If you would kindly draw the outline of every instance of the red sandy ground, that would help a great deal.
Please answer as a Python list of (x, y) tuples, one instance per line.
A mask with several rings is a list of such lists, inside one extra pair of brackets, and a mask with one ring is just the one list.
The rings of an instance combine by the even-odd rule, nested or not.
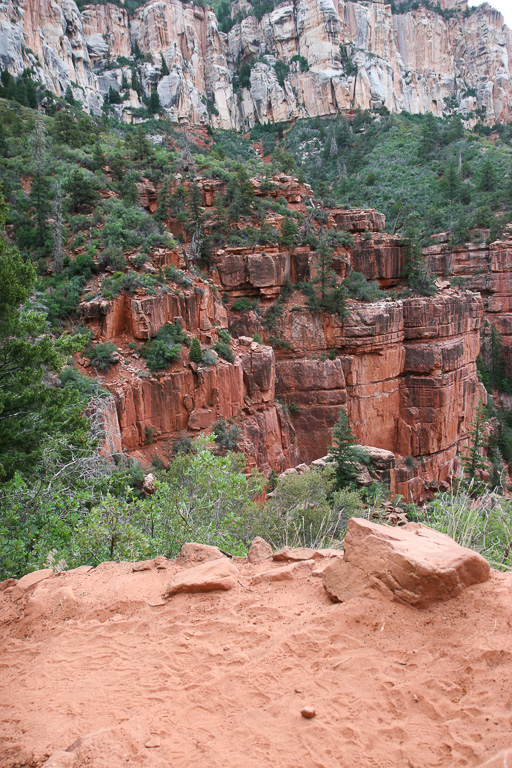
[[(326, 596), (320, 577), (302, 575), (287, 582), (250, 584), (253, 575), (272, 566), (238, 563), (241, 581), (232, 592), (178, 595), (159, 605), (164, 588), (179, 566), (170, 561), (166, 570), (132, 573), (130, 564), (104, 564), (87, 574), (65, 573), (39, 584), (33, 596), (14, 604), (9, 593), (0, 595), (1, 724), (0, 729), (0, 767), (39, 766), (55, 751), (73, 746), (67, 765), (78, 767), (218, 768), (417, 768), (475, 766), (512, 744), (512, 575), (493, 572), (490, 582), (469, 589), (458, 598), (424, 611), (390, 602), (378, 595), (333, 605)], [(56, 590), (71, 585), (77, 606), (66, 609)], [(307, 721), (299, 714), (304, 705), (315, 707), (316, 717)]]

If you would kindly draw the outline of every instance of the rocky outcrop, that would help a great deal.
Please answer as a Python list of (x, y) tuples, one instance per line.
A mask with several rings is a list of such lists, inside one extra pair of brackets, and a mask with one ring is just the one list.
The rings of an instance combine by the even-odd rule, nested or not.
[[(213, 9), (173, 0), (150, 0), (129, 17), (124, 9), (110, 4), (86, 6), (81, 14), (73, 0), (42, 1), (8, 0), (0, 10), (0, 62), (17, 76), (26, 68), (33, 68), (39, 81), (60, 96), (68, 85), (89, 110), (100, 114), (103, 98), (111, 87), (120, 90), (124, 76), (130, 81), (130, 67), (115, 62), (119, 58), (130, 59), (136, 44), (146, 59), (137, 63), (144, 96), (156, 87), (162, 107), (172, 120), (240, 130), (255, 124), (282, 121), (311, 116), (336, 114), (340, 110), (386, 106), (391, 111), (449, 113), (454, 104), (470, 120), (476, 109), (483, 109), (489, 124), (510, 119), (512, 34), (499, 13), (485, 4), (474, 10), (448, 18), (425, 8), (393, 15), (389, 5), (345, 0), (287, 0), (258, 20), (245, 2), (243, 16), (226, 35), (221, 32)], [(237, 74), (242, 62), (252, 62), (249, 87), (237, 88)], [(141, 105), (135, 91), (128, 91), (128, 100), (115, 107), (119, 115)], [(280, 59), (289, 69), (284, 79), (277, 75), (274, 65)], [(162, 76), (161, 55), (170, 73)]]
[(490, 575), (490, 564), (478, 553), (462, 547), (446, 535), (418, 523), (409, 523), (401, 527), (384, 526), (362, 519), (351, 518), (348, 524), (348, 530), (344, 542), (344, 562), (335, 561), (323, 573), (324, 583), (331, 598), (338, 600), (346, 599), (347, 582), (351, 597), (372, 585), (384, 591), (392, 598), (419, 608), (425, 608), (439, 601), (444, 601), (457, 596), (467, 587), (487, 581)]
[(424, 251), (430, 268), (434, 273), (458, 283), (471, 290), (479, 292), (482, 296), (485, 318), (500, 331), (507, 346), (512, 346), (512, 230), (508, 228), (503, 239), (489, 244), (485, 242), (489, 236), (489, 230), (475, 231), (475, 239), (480, 241), (457, 246), (450, 245), (447, 236), (436, 236), (437, 242)]

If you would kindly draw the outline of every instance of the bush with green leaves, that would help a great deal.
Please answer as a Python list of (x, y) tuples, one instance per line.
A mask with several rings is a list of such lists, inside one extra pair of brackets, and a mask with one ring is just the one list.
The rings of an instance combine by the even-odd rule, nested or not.
[(349, 297), (366, 302), (374, 302), (384, 299), (386, 295), (375, 282), (369, 282), (362, 273), (357, 272), (353, 272), (343, 281), (343, 285)]
[(150, 371), (155, 372), (168, 368), (171, 363), (181, 359), (181, 345), (190, 343), (188, 337), (184, 332), (180, 324), (176, 321), (172, 324), (168, 323), (160, 328), (154, 339), (147, 342), (140, 348), (140, 354), (145, 359), (146, 364)]
[(113, 365), (119, 362), (119, 352), (116, 346), (113, 342), (107, 342), (103, 343), (98, 343), (88, 350), (87, 353), (93, 366), (102, 373), (107, 373)]
[(227, 342), (219, 340), (213, 346), (213, 348), (218, 355), (225, 360), (230, 363), (234, 363), (235, 359), (235, 356), (230, 346)]
[(213, 425), (213, 433), (215, 437), (215, 442), (218, 447), (224, 450), (235, 451), (238, 449), (238, 444), (242, 436), (242, 431), (239, 426), (235, 424), (231, 424), (223, 418), (219, 418)]
[(323, 469), (313, 468), (306, 474), (284, 476), (278, 479), (272, 496), (267, 503), (267, 510), (268, 519), (274, 521), (274, 527), (266, 532), (268, 539), (277, 548), (282, 546), (341, 547), (350, 517), (362, 515), (365, 505), (360, 491), (351, 489), (336, 490), (335, 468), (331, 466)]
[(240, 313), (247, 313), (256, 310), (258, 307), (258, 300), (251, 300), (244, 297), (235, 300), (232, 304), (229, 311)]

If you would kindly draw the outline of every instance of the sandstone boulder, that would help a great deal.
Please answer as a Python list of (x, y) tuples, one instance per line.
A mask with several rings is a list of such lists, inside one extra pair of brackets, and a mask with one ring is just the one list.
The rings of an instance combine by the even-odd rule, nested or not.
[(218, 547), (196, 543), (187, 543), (182, 546), (180, 553), (176, 559), (176, 563), (186, 568), (190, 568), (202, 563), (219, 559), (225, 557)]
[(258, 536), (253, 539), (248, 551), (248, 558), (249, 562), (255, 564), (272, 559), (272, 546), (262, 538)]
[(368, 576), (363, 571), (340, 558), (331, 561), (321, 573), (324, 587), (330, 599), (334, 602), (344, 602), (360, 595), (370, 587)]
[(25, 575), (17, 582), (13, 590), (12, 595), (13, 601), (17, 601), (30, 589), (42, 581), (53, 576), (53, 569), (43, 569)]
[(419, 608), (457, 596), (467, 587), (488, 580), (490, 573), (490, 567), (486, 560), (476, 552), (462, 547), (448, 536), (418, 523), (411, 523), (399, 528), (380, 525), (361, 519), (351, 518), (344, 544), (344, 557), (346, 562), (359, 569), (367, 576), (371, 585), (381, 587), (396, 599)]
[(182, 592), (206, 592), (218, 590), (230, 590), (235, 586), (238, 572), (236, 568), (231, 561), (226, 558), (215, 560), (203, 563), (180, 573), (173, 577), (166, 590), (164, 597), (167, 598)]

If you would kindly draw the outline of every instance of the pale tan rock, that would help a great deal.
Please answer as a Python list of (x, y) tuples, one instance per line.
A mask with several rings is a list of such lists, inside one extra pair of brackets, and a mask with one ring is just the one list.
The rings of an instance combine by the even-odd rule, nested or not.
[(341, 559), (336, 559), (326, 565), (321, 575), (324, 587), (330, 599), (334, 602), (344, 602), (360, 595), (370, 587), (368, 576), (360, 569)]
[(370, 583), (384, 588), (398, 600), (419, 607), (425, 607), (437, 601), (447, 600), (460, 594), (466, 587), (487, 581), (490, 575), (490, 566), (482, 556), (471, 550), (463, 548), (448, 536), (418, 523), (409, 523), (402, 527), (383, 526), (361, 519), (352, 518), (348, 524), (348, 530), (344, 544), (344, 560), (361, 570), (368, 578)]
[(262, 537), (255, 537), (251, 543), (248, 552), (248, 558), (249, 562), (255, 564), (272, 559), (272, 547)]
[(251, 583), (256, 584), (263, 582), (275, 582), (291, 580), (297, 577), (309, 575), (315, 562), (314, 560), (306, 560), (299, 562), (291, 563), (288, 565), (277, 568), (274, 568), (254, 576)]
[(203, 563), (180, 573), (173, 577), (166, 590), (164, 597), (167, 598), (182, 592), (206, 592), (220, 590), (230, 590), (235, 586), (238, 572), (235, 566), (227, 558), (223, 558)]
[(42, 581), (53, 576), (53, 569), (43, 569), (41, 570), (32, 572), (27, 574), (17, 581), (12, 592), (12, 600), (15, 601), (19, 600), (27, 591), (34, 587)]
[(181, 549), (180, 553), (176, 559), (176, 563), (186, 568), (190, 568), (205, 562), (223, 558), (224, 556), (218, 547), (191, 542), (184, 544)]

